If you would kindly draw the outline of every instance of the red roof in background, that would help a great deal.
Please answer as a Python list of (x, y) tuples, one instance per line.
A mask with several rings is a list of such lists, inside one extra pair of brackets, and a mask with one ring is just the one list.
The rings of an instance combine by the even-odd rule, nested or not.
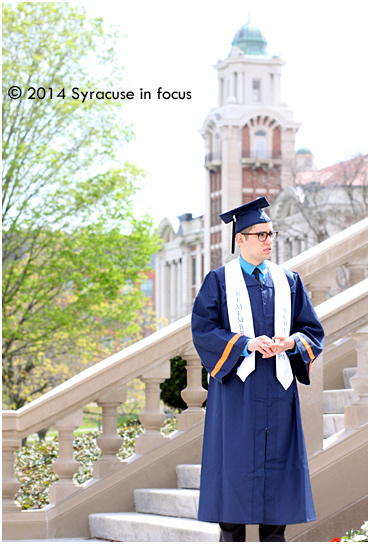
[(338, 163), (320, 170), (312, 170), (302, 171), (297, 173), (297, 183), (300, 184), (319, 183), (324, 186), (333, 185), (367, 185), (368, 175), (368, 155), (359, 155), (352, 159)]

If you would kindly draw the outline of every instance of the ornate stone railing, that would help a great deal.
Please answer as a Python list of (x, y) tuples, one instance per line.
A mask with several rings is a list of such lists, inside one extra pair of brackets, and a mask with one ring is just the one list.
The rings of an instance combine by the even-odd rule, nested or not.
[[(102, 409), (102, 433), (97, 440), (103, 456), (94, 464), (92, 485), (96, 481), (125, 466), (125, 462), (116, 457), (122, 441), (117, 432), (117, 409), (125, 399), (125, 387), (132, 379), (140, 378), (145, 385), (145, 408), (140, 417), (145, 432), (136, 439), (136, 456), (141, 457), (152, 450), (168, 443), (168, 439), (159, 431), (165, 416), (160, 407), (160, 384), (170, 376), (170, 358), (180, 354), (187, 362), (187, 387), (181, 394), (188, 407), (178, 418), (178, 435), (186, 432), (203, 421), (204, 415), (202, 405), (207, 395), (201, 384), (201, 363), (192, 345), (189, 315), (84, 371), (26, 406), (16, 411), (3, 410), (3, 510), (10, 514), (20, 509), (14, 498), (19, 486), (14, 474), (14, 453), (21, 445), (21, 440), (36, 431), (53, 425), (59, 434), (59, 456), (52, 466), (60, 480), (50, 490), (50, 502), (53, 506), (81, 488), (72, 480), (79, 464), (73, 459), (73, 432), (81, 425), (83, 407), (94, 400)], [(317, 310), (323, 322), (329, 344), (350, 333), (356, 341), (359, 355), (358, 376), (353, 377), (353, 385), (359, 396), (359, 401), (347, 411), (346, 428), (353, 428), (364, 422), (367, 397), (364, 386), (367, 361), (364, 354), (367, 319), (367, 288), (365, 280), (319, 306)], [(315, 269), (325, 267), (325, 273), (335, 273), (336, 267), (348, 264), (348, 253), (356, 254), (362, 245), (364, 226), (363, 222), (341, 234), (341, 243), (335, 240), (335, 258), (327, 259), (333, 248), (329, 240), (287, 263), (292, 268), (300, 272), (304, 281), (313, 285), (313, 280), (319, 281)], [(315, 409), (305, 421), (305, 432), (313, 436), (312, 453), (322, 449), (322, 412), (319, 408), (323, 382), (322, 363), (318, 359), (314, 375), (317, 383), (315, 388), (305, 388), (315, 391), (314, 396), (303, 393), (302, 405), (314, 405)]]
[(82, 423), (83, 406), (94, 400), (102, 409), (102, 433), (96, 441), (103, 454), (94, 464), (93, 478), (98, 479), (122, 466), (123, 462), (116, 455), (123, 441), (117, 433), (117, 408), (125, 401), (125, 384), (135, 378), (140, 378), (145, 384), (145, 409), (139, 417), (145, 431), (137, 438), (135, 444), (136, 454), (141, 455), (169, 440), (159, 430), (166, 416), (160, 408), (160, 384), (170, 376), (170, 359), (176, 355), (182, 355), (187, 362), (188, 376), (188, 385), (183, 394), (184, 399), (188, 404), (188, 408), (179, 417), (179, 430), (183, 431), (204, 419), (204, 411), (202, 405), (208, 393), (201, 387), (201, 363), (194, 350), (191, 339), (190, 315), (162, 330), (97, 364), (81, 373), (43, 396), (17, 411), (3, 410), (3, 510), (17, 510), (20, 506), (12, 499), (20, 486), (14, 476), (14, 453), (21, 445), (21, 440), (40, 429), (53, 425), (59, 435), (59, 455), (52, 467), (60, 479), (50, 489), (50, 503), (54, 504), (80, 488), (73, 481), (73, 475), (78, 471), (78, 464), (73, 457), (73, 433)]

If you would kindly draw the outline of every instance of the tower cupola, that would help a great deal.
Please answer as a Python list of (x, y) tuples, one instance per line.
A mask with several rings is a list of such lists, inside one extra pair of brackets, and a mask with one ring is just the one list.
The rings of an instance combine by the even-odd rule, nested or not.
[(262, 56), (269, 56), (266, 49), (267, 41), (260, 29), (255, 25), (251, 24), (249, 20), (248, 22), (239, 29), (236, 33), (232, 42), (232, 47), (236, 46), (243, 51), (245, 55)]

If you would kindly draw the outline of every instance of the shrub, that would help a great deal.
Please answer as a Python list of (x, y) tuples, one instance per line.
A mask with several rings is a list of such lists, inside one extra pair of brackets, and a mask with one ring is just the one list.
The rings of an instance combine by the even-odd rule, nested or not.
[(48, 442), (43, 440), (38, 443), (29, 443), (16, 452), (15, 475), (21, 485), (15, 498), (20, 504), (23, 509), (38, 509), (44, 507), (49, 503), (49, 486), (58, 480), (58, 476), (52, 470), (51, 466), (53, 461), (57, 459), (58, 455), (58, 443), (55, 439)]
[[(167, 379), (160, 385), (161, 393), (161, 400), (167, 405), (176, 409), (183, 410), (188, 407), (181, 397), (181, 391), (185, 389), (187, 385), (187, 375), (186, 366), (187, 362), (181, 356), (177, 356), (171, 359), (171, 377)], [(208, 390), (207, 372), (202, 365), (202, 385), (204, 389)]]

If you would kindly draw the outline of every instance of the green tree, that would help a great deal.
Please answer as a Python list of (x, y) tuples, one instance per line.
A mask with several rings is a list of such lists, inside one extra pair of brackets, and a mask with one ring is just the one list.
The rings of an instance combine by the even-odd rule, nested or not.
[[(3, 5), (3, 317), (3, 382), (6, 406), (16, 409), (87, 365), (111, 351), (111, 338), (122, 347), (140, 332), (140, 312), (146, 303), (139, 284), (148, 269), (149, 258), (159, 247), (150, 216), (135, 217), (133, 201), (144, 174), (133, 166), (116, 160), (122, 145), (133, 137), (131, 128), (124, 126), (122, 105), (129, 107), (126, 101), (98, 98), (97, 93), (82, 101), (81, 91), (123, 90), (122, 71), (117, 54), (122, 36), (116, 31), (106, 31), (102, 20), (88, 17), (83, 7), (63, 2), (20, 2)], [(11, 99), (7, 91), (16, 84), (23, 91), (20, 99)], [(79, 98), (73, 97), (73, 88), (78, 88)]]

